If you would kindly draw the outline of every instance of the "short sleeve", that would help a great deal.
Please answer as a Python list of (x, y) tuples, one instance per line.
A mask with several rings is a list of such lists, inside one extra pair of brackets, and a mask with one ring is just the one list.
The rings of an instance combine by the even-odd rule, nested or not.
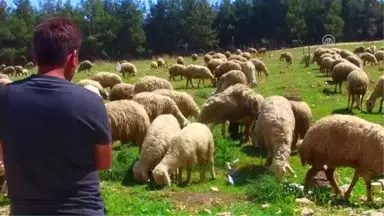
[(108, 117), (105, 105), (104, 104), (102, 99), (98, 97), (97, 100), (93, 98), (92, 103), (88, 104), (89, 109), (87, 113), (88, 119), (87, 117), (87, 122), (90, 127), (90, 135), (93, 143), (102, 145), (106, 144), (110, 144), (112, 142), (111, 133)]

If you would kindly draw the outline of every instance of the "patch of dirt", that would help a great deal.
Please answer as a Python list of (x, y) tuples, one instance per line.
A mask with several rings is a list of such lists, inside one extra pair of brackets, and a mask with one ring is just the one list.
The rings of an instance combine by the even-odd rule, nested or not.
[(194, 210), (207, 208), (208, 209), (216, 205), (221, 206), (229, 203), (235, 200), (244, 200), (248, 197), (244, 195), (238, 195), (226, 194), (218, 192), (209, 192), (205, 193), (193, 192), (185, 192), (179, 191), (181, 192), (170, 192), (163, 195), (172, 199), (176, 202), (176, 208), (181, 210), (186, 209)]

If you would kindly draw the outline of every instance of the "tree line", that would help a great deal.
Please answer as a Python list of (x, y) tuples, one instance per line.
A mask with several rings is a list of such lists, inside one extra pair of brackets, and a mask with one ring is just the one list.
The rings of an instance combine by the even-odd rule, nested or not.
[(34, 27), (46, 17), (55, 15), (68, 17), (77, 23), (81, 29), (83, 37), (83, 42), (80, 51), (80, 59), (101, 59), (108, 60), (142, 58), (163, 54), (174, 55), (189, 55), (194, 52), (201, 53), (213, 50), (231, 50), (238, 48), (254, 47), (256, 48), (265, 47), (269, 49), (302, 45), (319, 44), (324, 34), (331, 34), (339, 41), (355, 41), (383, 39), (383, 16), (384, 2), (380, 0), (227, 0), (220, 0), (213, 3), (206, 0), (159, 0), (155, 2), (149, 1), (149, 7), (139, 0), (81, 0), (78, 5), (72, 5), (70, 0), (41, 0), (38, 7), (34, 7), (29, 0), (14, 0), (14, 6), (8, 6), (4, 0), (0, 0), (0, 63), (12, 64), (31, 60), (31, 44)]

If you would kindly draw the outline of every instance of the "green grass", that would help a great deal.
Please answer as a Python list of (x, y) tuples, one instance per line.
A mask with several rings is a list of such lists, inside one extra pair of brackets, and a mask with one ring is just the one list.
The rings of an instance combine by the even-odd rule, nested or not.
[[(276, 183), (263, 166), (265, 161), (265, 154), (249, 144), (241, 146), (237, 142), (221, 137), (220, 128), (216, 127), (213, 131), (216, 141), (216, 150), (215, 161), (217, 169), (217, 179), (198, 184), (198, 172), (194, 172), (192, 185), (185, 187), (181, 187), (174, 185), (168, 188), (160, 188), (150, 184), (137, 184), (134, 180), (132, 172), (132, 166), (138, 158), (138, 149), (134, 147), (118, 147), (114, 149), (113, 158), (113, 165), (110, 171), (100, 173), (102, 181), (102, 192), (109, 215), (214, 215), (219, 212), (228, 211), (235, 215), (301, 215), (301, 207), (294, 202), (295, 198), (303, 195), (295, 191), (289, 191), (284, 185)], [(312, 109), (314, 121), (334, 113), (344, 113), (347, 105), (347, 94), (344, 83), (342, 94), (333, 94), (334, 86), (325, 85), (325, 81), (332, 78), (322, 76), (318, 71), (318, 65), (312, 65), (307, 68), (299, 64), (302, 54), (302, 50), (298, 48), (289, 50), (295, 57), (293, 66), (289, 66), (278, 60), (281, 51), (274, 51), (272, 58), (264, 57), (263, 59), (270, 71), (268, 79), (258, 78), (259, 86), (254, 89), (265, 97), (285, 94), (302, 96)], [(360, 179), (353, 192), (350, 203), (345, 203), (340, 199), (334, 198), (329, 190), (314, 190), (310, 199), (316, 203), (309, 207), (316, 209), (317, 213), (327, 215), (331, 214), (348, 215), (346, 208), (351, 208), (357, 213), (367, 209), (374, 209), (379, 207), (380, 203), (369, 204), (358, 199), (358, 197), (366, 195), (364, 183)], [(128, 83), (134, 83), (140, 78), (146, 75), (152, 75), (168, 79), (167, 69), (150, 70), (150, 60), (143, 61), (133, 61), (138, 70), (138, 76), (123, 79)], [(185, 91), (192, 95), (200, 106), (214, 90), (210, 84), (208, 88), (190, 89), (185, 89), (185, 80), (178, 80), (172, 84), (176, 90)], [(286, 175), (284, 181), (289, 182), (302, 183), (308, 168), (301, 165), (298, 155), (292, 155), (290, 162), (298, 177), (296, 178)], [(228, 184), (224, 162), (240, 159), (237, 172), (234, 177), (235, 185)], [(372, 122), (383, 124), (383, 115), (377, 113), (377, 106), (371, 114), (354, 109), (352, 114)], [(346, 168), (336, 170), (340, 176), (341, 184), (349, 183), (352, 177), (353, 170)], [(114, 63), (100, 62), (93, 67), (92, 73), (99, 71), (115, 71)], [(363, 69), (368, 73), (371, 80), (375, 82), (382, 73), (377, 66), (367, 66)], [(82, 72), (74, 77), (74, 83), (92, 75)], [(337, 45), (337, 47), (351, 50), (360, 44)], [(169, 65), (176, 63), (176, 58), (167, 59)], [(213, 186), (219, 188), (219, 193), (210, 192)], [(271, 206), (267, 210), (261, 207), (265, 202)], [(372, 90), (375, 85), (371, 83), (366, 98)], [(187, 64), (192, 62), (190, 57), (185, 58)], [(376, 47), (382, 47), (382, 42), (377, 42)], [(5, 205), (6, 201), (0, 196), (0, 201)], [(197, 63), (204, 63), (201, 56)], [(313, 47), (311, 53), (317, 48)]]

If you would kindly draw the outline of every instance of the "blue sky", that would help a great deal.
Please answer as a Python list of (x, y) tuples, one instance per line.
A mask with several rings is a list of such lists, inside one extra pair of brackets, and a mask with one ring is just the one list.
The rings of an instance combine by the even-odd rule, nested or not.
[[(5, 0), (8, 6), (14, 7), (13, 0)], [(39, 6), (39, 0), (30, 0), (33, 5), (35, 6)], [(81, 1), (79, 0), (71, 0), (72, 4), (75, 5), (79, 2)], [(65, 2), (64, 0), (63, 2)]]

